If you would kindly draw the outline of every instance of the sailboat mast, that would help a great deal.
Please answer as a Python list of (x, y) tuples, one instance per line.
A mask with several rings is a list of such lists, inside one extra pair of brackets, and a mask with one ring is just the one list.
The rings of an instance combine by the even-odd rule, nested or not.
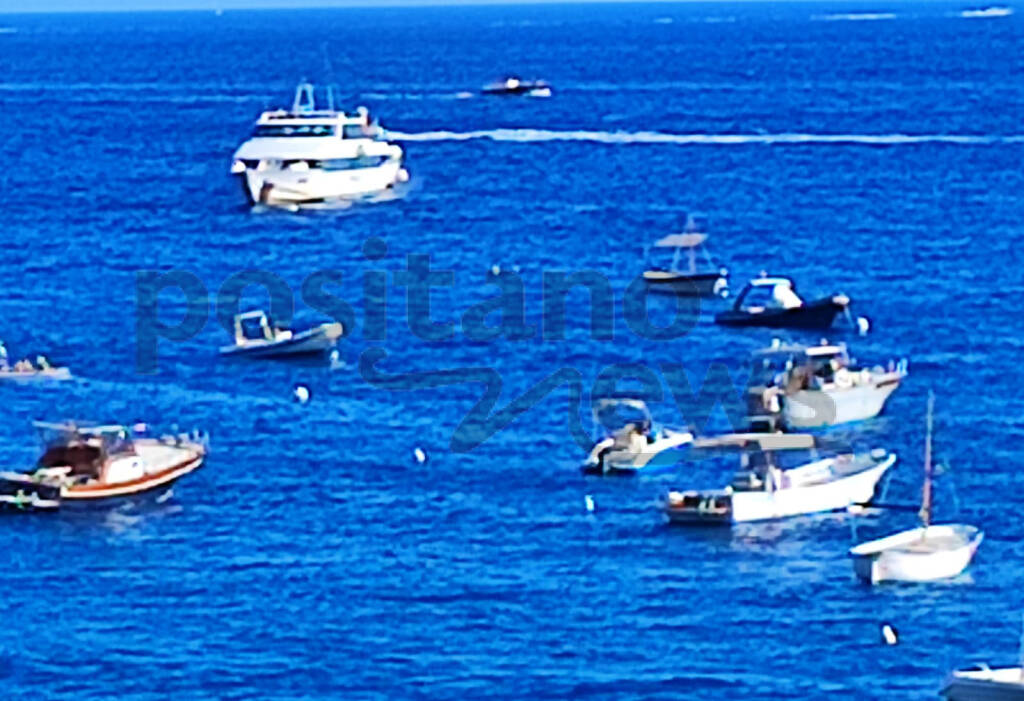
[(927, 416), (927, 426), (924, 461), (924, 480), (922, 490), (922, 504), (919, 514), (923, 525), (926, 529), (930, 524), (932, 505), (932, 441), (933, 423), (934, 393), (930, 390), (928, 395)]

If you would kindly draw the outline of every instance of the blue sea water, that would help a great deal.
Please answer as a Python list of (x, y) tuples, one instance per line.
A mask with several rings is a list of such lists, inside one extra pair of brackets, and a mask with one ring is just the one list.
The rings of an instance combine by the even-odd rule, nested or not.
[[(37, 454), (31, 419), (78, 418), (200, 428), (212, 435), (210, 459), (162, 505), (5, 517), (0, 674), (12, 698), (232, 698), (933, 698), (949, 668), (973, 660), (1014, 660), (1022, 605), (1021, 491), (1024, 173), (1024, 19), (964, 19), (957, 4), (879, 4), (675, 4), (6, 16), (0, 19), (3, 240), (0, 334), (13, 354), (46, 352), (81, 378), (64, 386), (0, 386), (0, 441), (6, 466), (27, 466)], [(981, 525), (988, 535), (968, 575), (942, 585), (865, 588), (854, 582), (845, 553), (851, 542), (910, 526), (913, 514), (832, 515), (716, 531), (664, 527), (653, 504), (669, 487), (721, 486), (735, 467), (729, 459), (687, 461), (670, 474), (626, 480), (582, 478), (571, 423), (589, 424), (587, 400), (599, 378), (622, 363), (647, 366), (665, 393), (652, 407), (660, 420), (726, 430), (728, 412), (671, 392), (666, 366), (722, 392), (720, 367), (741, 379), (747, 353), (770, 340), (771, 333), (727, 331), (712, 325), (713, 302), (685, 337), (658, 341), (630, 330), (621, 303), (651, 241), (676, 229), (687, 210), (708, 215), (714, 251), (731, 267), (734, 286), (764, 269), (793, 275), (808, 295), (844, 290), (874, 326), (866, 339), (840, 334), (863, 360), (909, 357), (911, 376), (879, 419), (832, 433), (859, 446), (891, 447), (902, 458), (886, 489), (887, 501), (911, 503), (919, 496), (925, 394), (937, 393), (937, 453), (950, 469), (938, 483), (937, 515)], [(284, 105), (302, 77), (337, 81), (347, 104), (365, 104), (404, 142), (414, 185), (401, 199), (346, 211), (251, 212), (228, 175), (231, 155), (262, 108)], [(229, 338), (212, 313), (218, 290), (228, 277), (250, 268), (278, 274), (293, 291), (298, 325), (325, 317), (302, 300), (302, 282), (321, 269), (341, 273), (332, 293), (353, 307), (343, 365), (220, 362), (215, 349)], [(544, 273), (597, 271), (616, 291), (613, 339), (592, 334), (586, 293), (573, 291), (566, 336), (469, 340), (458, 322), (467, 309), (497, 293), (488, 272), (495, 264), (523, 280), (526, 324), (542, 325)], [(156, 373), (139, 373), (138, 271), (189, 271), (210, 291), (210, 319), (193, 337), (159, 343)], [(365, 381), (360, 356), (384, 351), (376, 369), (389, 375), (491, 367), (502, 382), (496, 413), (562, 368), (578, 375), (583, 404), (562, 384), (490, 436), (478, 423), (458, 429), (485, 391), (480, 383), (394, 391)], [(431, 319), (456, 322), (451, 339), (427, 342), (409, 328), (427, 309), (395, 283), (410, 254), (429, 254), (433, 269), (451, 271), (451, 286), (432, 292)], [(545, 78), (556, 87), (551, 99), (495, 100), (472, 96), (481, 85), (507, 73)], [(386, 339), (367, 332), (363, 281), (388, 270)], [(159, 318), (173, 326), (186, 310), (181, 296), (165, 290)], [(362, 246), (373, 236), (386, 241), (386, 256), (369, 261)], [(671, 319), (672, 301), (654, 299), (651, 319)], [(899, 646), (880, 644), (883, 621), (900, 631)], [(470, 451), (453, 449), (453, 437), (484, 439)], [(299, 382), (313, 392), (308, 405), (292, 399)], [(266, 306), (266, 293), (252, 288), (244, 303)]]

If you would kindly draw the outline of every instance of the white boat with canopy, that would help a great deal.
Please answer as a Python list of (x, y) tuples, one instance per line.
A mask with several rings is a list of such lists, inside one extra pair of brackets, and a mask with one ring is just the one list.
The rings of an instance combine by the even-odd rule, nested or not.
[[(737, 449), (741, 451), (741, 467), (729, 486), (722, 489), (694, 491), (671, 491), (660, 507), (670, 522), (689, 524), (727, 524), (776, 519), (800, 515), (846, 509), (851, 502), (867, 502), (873, 499), (877, 484), (896, 460), (895, 454), (882, 449), (856, 454), (848, 453), (822, 457), (816, 454), (814, 437), (806, 434), (744, 433), (694, 440), (693, 449)], [(805, 459), (807, 451), (812, 451), (810, 462)]]
[(398, 145), (386, 141), (384, 132), (362, 106), (353, 115), (334, 109), (333, 90), (327, 89), (327, 109), (317, 108), (314, 88), (310, 83), (298, 85), (291, 110), (268, 111), (261, 114), (250, 137), (235, 152), (231, 172), (240, 179), (245, 194), (250, 203), (284, 206), (313, 205), (367, 197), (381, 193), (409, 179), (403, 164), (403, 149)]
[(674, 464), (680, 457), (673, 452), (686, 446), (693, 441), (693, 434), (688, 431), (666, 427), (654, 422), (645, 402), (635, 398), (605, 398), (597, 401), (592, 409), (595, 423), (605, 428), (607, 434), (595, 443), (582, 467), (586, 474), (631, 474), (656, 465)]
[(924, 467), (925, 475), (922, 490), (922, 501), (919, 513), (921, 527), (905, 531), (880, 539), (860, 544), (849, 550), (856, 576), (863, 581), (872, 584), (889, 581), (924, 582), (946, 579), (958, 576), (968, 567), (983, 538), (983, 533), (976, 527), (964, 524), (932, 525), (932, 436), (934, 395), (929, 393)]
[[(881, 412), (887, 400), (907, 375), (907, 360), (890, 361), (887, 367), (860, 367), (850, 358), (846, 343), (830, 344), (824, 341), (816, 346), (785, 345), (776, 340), (771, 347), (755, 352), (755, 362), (760, 364), (763, 381), (752, 386), (751, 391), (758, 411), (778, 416), (788, 429), (817, 428), (873, 418)], [(771, 373), (771, 377), (763, 377), (763, 373)]]

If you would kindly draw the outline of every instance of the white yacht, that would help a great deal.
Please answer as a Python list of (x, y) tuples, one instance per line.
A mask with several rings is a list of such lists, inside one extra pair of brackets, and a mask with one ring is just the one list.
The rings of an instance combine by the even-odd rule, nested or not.
[(333, 91), (327, 90), (327, 109), (317, 109), (314, 87), (307, 82), (298, 86), (292, 108), (261, 113), (250, 138), (241, 145), (234, 155), (231, 172), (241, 180), (244, 192), (250, 203), (293, 207), (362, 198), (379, 194), (408, 179), (408, 173), (403, 166), (403, 151), (400, 146), (385, 140), (384, 132), (362, 106), (353, 115), (334, 109)]

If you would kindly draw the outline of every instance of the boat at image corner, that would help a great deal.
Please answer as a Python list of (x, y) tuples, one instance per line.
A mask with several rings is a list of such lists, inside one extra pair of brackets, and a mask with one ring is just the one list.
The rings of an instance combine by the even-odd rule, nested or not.
[(849, 550), (855, 575), (861, 580), (870, 584), (895, 581), (904, 582), (928, 582), (952, 578), (961, 574), (970, 564), (984, 536), (981, 530), (971, 525), (963, 524), (932, 525), (932, 438), (934, 395), (929, 393), (921, 507), (919, 513), (922, 526), (857, 545)]
[[(595, 443), (581, 469), (586, 474), (610, 475), (615, 474), (633, 474), (650, 467), (677, 462), (678, 456), (669, 456), (667, 452), (677, 450), (686, 446), (693, 440), (693, 434), (688, 431), (666, 427), (654, 422), (646, 403), (639, 399), (623, 397), (619, 398), (604, 398), (595, 403), (593, 410), (594, 422), (605, 429), (606, 435)], [(676, 458), (666, 462), (666, 457)]]
[(979, 664), (974, 667), (955, 670), (949, 675), (941, 692), (947, 701), (1024, 701), (1024, 666), (990, 667), (985, 664)]
[(20, 510), (54, 510), (70, 503), (93, 503), (133, 496), (167, 487), (202, 466), (207, 450), (206, 440), (198, 436), (168, 436), (152, 438), (134, 436), (131, 428), (119, 425), (91, 425), (35, 422), (45, 448), (35, 467), (22, 472), (0, 472), (0, 506)]
[[(643, 273), (644, 280), (651, 291), (665, 292), (683, 296), (699, 296), (703, 297), (728, 296), (728, 270), (723, 266), (719, 265), (712, 259), (705, 246), (708, 236), (700, 231), (695, 219), (689, 217), (682, 233), (672, 234), (664, 237), (653, 244), (654, 249), (670, 249), (674, 252), (669, 268), (652, 267)], [(703, 266), (698, 264), (698, 251), (703, 259)], [(685, 268), (681, 267), (684, 254), (686, 259)]]
[(887, 367), (860, 368), (850, 357), (845, 343), (831, 344), (825, 341), (818, 345), (785, 345), (777, 340), (769, 347), (755, 352), (755, 371), (762, 374), (762, 381), (754, 383), (750, 390), (752, 414), (768, 413), (779, 417), (787, 429), (817, 428), (873, 418), (881, 412), (886, 402), (907, 375), (907, 360), (890, 361)]
[(335, 322), (322, 324), (306, 330), (297, 332), (277, 326), (266, 312), (258, 310), (239, 314), (234, 317), (234, 343), (220, 348), (220, 355), (227, 356), (271, 357), (306, 355), (321, 353), (335, 347), (343, 334), (342, 324)]
[(45, 356), (37, 356), (34, 362), (26, 358), (18, 361), (11, 365), (9, 361), (7, 349), (3, 342), (0, 342), (0, 381), (8, 380), (18, 382), (45, 381), (61, 381), (73, 379), (70, 370), (65, 367), (53, 366)]
[(825, 457), (813, 455), (809, 462), (802, 457), (791, 467), (784, 466), (781, 453), (800, 455), (791, 451), (815, 451), (814, 437), (806, 434), (746, 433), (696, 439), (693, 443), (694, 450), (737, 449), (741, 451), (741, 466), (729, 486), (722, 489), (684, 491), (671, 490), (659, 506), (670, 523), (697, 525), (727, 525), (745, 522), (771, 520), (801, 515), (847, 509), (850, 504), (871, 501), (881, 477), (896, 463), (896, 455), (881, 448), (858, 454), (847, 453)]
[(327, 90), (328, 104), (324, 110), (317, 107), (314, 86), (305, 82), (298, 86), (291, 109), (267, 111), (261, 114), (249, 139), (242, 144), (234, 154), (231, 173), (238, 177), (249, 203), (288, 207), (320, 204), (364, 198), (382, 193), (410, 179), (403, 165), (403, 150), (399, 145), (386, 141), (385, 133), (364, 107), (351, 114), (334, 109), (332, 89)]
[(828, 329), (838, 314), (847, 313), (851, 301), (846, 295), (836, 294), (806, 303), (797, 293), (794, 284), (789, 278), (765, 275), (748, 283), (739, 294), (731, 310), (721, 312), (714, 317), (717, 324), (741, 327), (761, 327), (807, 329)]
[(517, 96), (540, 97), (550, 97), (552, 93), (551, 86), (543, 80), (523, 80), (517, 77), (508, 77), (502, 80), (491, 83), (483, 87), (482, 94), (496, 96)]

